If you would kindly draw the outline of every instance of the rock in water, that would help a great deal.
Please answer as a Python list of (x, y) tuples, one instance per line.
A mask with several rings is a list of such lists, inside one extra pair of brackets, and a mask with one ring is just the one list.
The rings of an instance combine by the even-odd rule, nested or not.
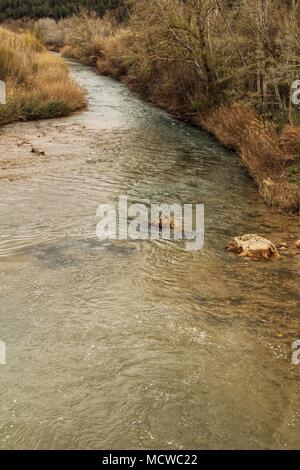
[(297, 240), (295, 244), (298, 249), (300, 249), (300, 239), (298, 240)]
[(255, 234), (247, 234), (240, 237), (236, 237), (230, 241), (226, 248), (230, 251), (240, 254), (238, 255), (257, 259), (263, 258), (264, 259), (272, 259), (276, 258), (280, 256), (274, 244), (270, 241)]

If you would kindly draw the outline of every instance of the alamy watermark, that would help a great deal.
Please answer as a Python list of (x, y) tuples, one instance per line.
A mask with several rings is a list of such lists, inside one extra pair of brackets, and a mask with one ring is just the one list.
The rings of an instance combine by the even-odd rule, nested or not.
[(291, 101), (293, 105), (298, 106), (300, 105), (300, 80), (296, 80), (292, 83), (291, 90)]
[(6, 365), (6, 346), (5, 342), (0, 340), (0, 365)]
[(118, 204), (102, 204), (98, 207), (96, 215), (99, 220), (97, 224), (96, 233), (98, 239), (102, 241), (109, 240), (161, 240), (185, 240), (185, 247), (187, 251), (201, 250), (204, 245), (204, 204), (153, 204), (149, 205), (138, 203), (128, 205), (128, 196), (120, 196)]
[(295, 365), (300, 365), (300, 340), (295, 340), (292, 345), (292, 349), (295, 350), (292, 355), (292, 364)]
[(5, 82), (4, 82), (0, 80), (0, 105), (5, 105), (6, 103), (6, 87)]

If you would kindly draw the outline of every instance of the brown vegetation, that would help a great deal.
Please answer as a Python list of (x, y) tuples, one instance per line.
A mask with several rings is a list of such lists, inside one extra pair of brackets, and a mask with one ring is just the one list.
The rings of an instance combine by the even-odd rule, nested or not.
[[(241, 2), (228, 2), (224, 0), (161, 0), (132, 0), (131, 17), (127, 23), (119, 25), (111, 15), (100, 19), (84, 14), (58, 23), (58, 30), (63, 33), (65, 47), (62, 52), (85, 63), (97, 65), (100, 72), (121, 80), (145, 98), (166, 109), (179, 118), (185, 119), (210, 131), (225, 145), (237, 150), (243, 163), (258, 185), (260, 193), (268, 204), (281, 210), (292, 213), (300, 213), (300, 187), (297, 179), (290, 178), (289, 169), (298, 150), (300, 141), (298, 129), (291, 125), (295, 120), (295, 110), (291, 107), (290, 90), (292, 82), (300, 76), (300, 28), (300, 1), (258, 0), (249, 0)], [(281, 123), (290, 123), (289, 127), (284, 127), (282, 137), (269, 120), (278, 115)]]
[(287, 125), (283, 130), (280, 137), (280, 144), (282, 149), (287, 153), (293, 155), (299, 155), (300, 157), (300, 127), (296, 127), (289, 125)]
[(67, 66), (59, 56), (55, 56), (46, 51), (41, 43), (35, 36), (28, 32), (20, 34), (9, 31), (5, 28), (0, 28), (0, 80), (5, 81), (7, 90), (7, 104), (0, 106), (0, 124), (5, 124), (14, 121), (55, 117), (64, 115), (81, 108), (85, 105), (85, 93), (79, 86), (70, 79)]
[(290, 183), (287, 176), (286, 170), (292, 159), (290, 147), (287, 154), (280, 146), (280, 138), (271, 125), (261, 117), (252, 109), (239, 105), (224, 105), (198, 116), (197, 119), (201, 127), (214, 134), (223, 145), (238, 151), (242, 162), (258, 185), (259, 191), (264, 200), (271, 206), (288, 213), (298, 213), (300, 210), (300, 187), (296, 184)]

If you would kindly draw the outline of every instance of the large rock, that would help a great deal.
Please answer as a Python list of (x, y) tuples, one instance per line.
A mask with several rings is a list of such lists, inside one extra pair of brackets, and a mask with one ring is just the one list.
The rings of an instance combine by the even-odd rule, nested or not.
[(227, 246), (228, 250), (239, 254), (239, 256), (244, 256), (257, 259), (261, 258), (266, 259), (273, 259), (279, 257), (279, 254), (277, 250), (275, 245), (270, 241), (255, 234), (247, 234), (240, 237), (236, 237), (232, 240), (231, 240)]

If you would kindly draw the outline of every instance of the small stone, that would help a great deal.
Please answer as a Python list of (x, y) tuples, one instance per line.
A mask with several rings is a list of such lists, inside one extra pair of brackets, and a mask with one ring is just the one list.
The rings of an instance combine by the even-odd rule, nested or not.
[(256, 234), (246, 234), (240, 237), (236, 237), (230, 241), (226, 248), (229, 251), (235, 252), (240, 256), (252, 258), (257, 259), (274, 259), (280, 256), (275, 245), (269, 240), (261, 237)]
[(300, 249), (300, 239), (295, 242), (295, 246), (299, 249)]
[(287, 251), (287, 247), (285, 246), (280, 246), (279, 249), (281, 251)]
[(34, 148), (34, 147), (31, 149), (31, 153), (35, 153), (39, 155), (45, 155), (45, 152), (44, 151), (40, 151)]

